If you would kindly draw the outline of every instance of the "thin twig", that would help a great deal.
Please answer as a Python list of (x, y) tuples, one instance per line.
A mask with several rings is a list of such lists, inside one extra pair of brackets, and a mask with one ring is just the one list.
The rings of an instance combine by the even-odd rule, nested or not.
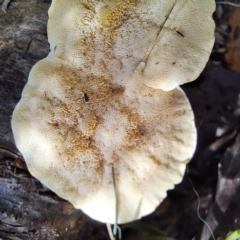
[(221, 1), (217, 1), (216, 4), (224, 4), (236, 7), (240, 7), (240, 4), (238, 4), (230, 2)]
[(189, 176), (189, 171), (187, 167), (187, 176), (192, 188), (198, 199), (197, 213), (198, 217), (208, 228), (213, 239), (216, 240), (215, 238), (212, 230), (208, 223), (200, 216), (200, 204), (201, 202), (200, 197), (198, 193), (194, 187), (193, 183)]
[(114, 191), (115, 199), (115, 221), (113, 229), (113, 232), (111, 226), (111, 224), (110, 223), (106, 223), (107, 228), (109, 236), (111, 240), (116, 240), (117, 232), (118, 234), (118, 239), (121, 240), (122, 238), (121, 229), (118, 225), (117, 223), (118, 217), (118, 204), (117, 189), (116, 185), (115, 176), (114, 168), (112, 165), (112, 175)]
[(114, 168), (112, 165), (112, 175), (113, 181), (114, 191), (116, 203), (115, 206), (115, 222), (113, 232), (114, 236), (116, 236), (118, 228), (117, 226), (118, 214), (118, 202), (117, 191), (116, 186), (115, 175)]
[(115, 237), (114, 237), (112, 232), (111, 225), (110, 223), (106, 223), (107, 228), (109, 236), (111, 240), (115, 240)]

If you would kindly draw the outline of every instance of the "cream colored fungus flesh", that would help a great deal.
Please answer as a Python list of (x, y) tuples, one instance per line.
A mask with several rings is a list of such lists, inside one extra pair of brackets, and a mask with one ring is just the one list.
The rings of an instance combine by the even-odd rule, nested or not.
[(184, 93), (178, 86), (186, 82), (193, 81), (201, 72), (209, 56), (213, 43), (214, 24), (211, 16), (215, 6), (213, 0), (150, 0), (53, 0), (49, 10), (48, 35), (51, 50), (48, 56), (36, 64), (31, 71), (20, 101), (15, 108), (12, 119), (12, 127), (16, 144), (23, 156), (32, 175), (61, 197), (71, 202), (75, 208), (81, 209), (91, 217), (102, 222), (114, 223), (116, 200), (113, 187), (112, 168), (114, 166), (118, 203), (118, 223), (129, 222), (151, 213), (166, 196), (166, 192), (182, 180), (186, 165), (190, 160), (196, 147), (196, 132), (193, 113), (188, 100)]

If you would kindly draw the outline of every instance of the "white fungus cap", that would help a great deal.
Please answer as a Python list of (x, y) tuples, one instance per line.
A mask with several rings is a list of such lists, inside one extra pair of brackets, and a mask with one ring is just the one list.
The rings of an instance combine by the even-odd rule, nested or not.
[[(13, 112), (12, 127), (17, 147), (23, 155), (31, 174), (61, 197), (68, 200), (77, 208), (81, 209), (91, 217), (102, 222), (114, 223), (115, 219), (115, 200), (112, 175), (112, 167), (114, 167), (119, 205), (118, 214), (118, 224), (135, 220), (152, 212), (166, 196), (166, 191), (182, 180), (186, 165), (193, 155), (196, 144), (196, 132), (192, 109), (183, 91), (177, 86), (181, 83), (182, 75), (186, 74), (186, 68), (181, 73), (177, 71), (175, 85), (171, 81), (172, 71), (168, 65), (170, 75), (165, 74), (163, 80), (158, 68), (159, 64), (153, 64), (153, 59), (156, 54), (155, 48), (151, 48), (147, 58), (144, 58), (160, 26), (171, 8), (174, 15), (169, 15), (162, 29), (166, 26), (168, 19), (178, 18), (177, 10), (183, 3), (191, 9), (195, 9), (195, 5), (202, 6), (198, 1), (173, 1), (99, 0), (95, 1), (53, 0), (49, 13), (48, 33), (51, 50), (48, 57), (38, 62), (31, 71), (20, 101)], [(210, 4), (211, 11), (204, 10), (206, 20), (211, 26), (212, 1), (200, 0)], [(166, 85), (168, 80), (171, 88), (159, 87)], [(166, 92), (158, 88), (173, 90)], [(170, 28), (170, 32), (177, 32)]]
[(36, 64), (30, 74), (28, 83), (25, 87), (20, 101), (13, 112), (12, 126), (17, 147), (24, 156), (30, 172), (45, 185), (63, 198), (68, 200), (77, 208), (81, 209), (92, 218), (104, 222), (115, 222), (115, 198), (111, 171), (114, 166), (119, 204), (119, 212), (118, 223), (122, 223), (132, 221), (152, 212), (166, 196), (166, 191), (182, 180), (186, 165), (192, 156), (196, 146), (196, 133), (193, 114), (187, 98), (180, 87), (168, 92), (134, 84), (136, 87), (127, 89), (123, 87), (100, 81), (96, 76), (90, 80), (75, 72), (67, 72), (63, 65), (52, 63), (47, 58)]
[(52, 52), (51, 51), (50, 56), (58, 57), (86, 72), (99, 73), (106, 72), (107, 69), (116, 83), (121, 84), (134, 71), (140, 72), (138, 82), (143, 83), (150, 87), (169, 91), (182, 84), (195, 80), (199, 75), (203, 69), (210, 55), (214, 42), (214, 31), (215, 25), (211, 15), (215, 9), (215, 0), (209, 0), (95, 0), (91, 1), (81, 0), (54, 0), (49, 11), (48, 34)]

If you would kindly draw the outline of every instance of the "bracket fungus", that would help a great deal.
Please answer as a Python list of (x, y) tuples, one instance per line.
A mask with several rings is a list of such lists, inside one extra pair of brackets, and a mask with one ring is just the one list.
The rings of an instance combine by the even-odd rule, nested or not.
[(114, 166), (117, 189), (117, 196), (119, 204), (117, 222), (122, 223), (132, 221), (152, 212), (166, 196), (166, 191), (173, 188), (175, 184), (181, 181), (187, 164), (193, 155), (196, 144), (196, 132), (193, 113), (185, 93), (177, 86), (186, 82), (193, 81), (201, 72), (209, 56), (214, 41), (214, 24), (211, 16), (215, 7), (213, 0), (80, 0), (53, 0), (49, 10), (48, 33), (51, 51), (47, 57), (36, 64), (31, 71), (20, 101), (15, 108), (12, 119), (12, 127), (17, 147), (23, 155), (31, 174), (61, 197), (68, 200), (77, 208), (81, 209), (92, 218), (100, 221), (113, 223), (115, 219), (115, 198), (111, 171)]

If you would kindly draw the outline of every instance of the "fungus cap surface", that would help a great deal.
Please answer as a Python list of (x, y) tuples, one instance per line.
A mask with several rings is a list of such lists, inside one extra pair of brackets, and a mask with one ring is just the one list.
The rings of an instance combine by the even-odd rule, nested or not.
[[(91, 77), (91, 82), (88, 76), (69, 69), (62, 64), (53, 62), (48, 59), (44, 59), (34, 66), (30, 74), (29, 80), (23, 91), (21, 100), (14, 110), (12, 125), (15, 139), (17, 146), (25, 158), (29, 171), (45, 185), (63, 198), (68, 200), (77, 208), (81, 209), (92, 218), (104, 222), (115, 222), (115, 200), (111, 170), (113, 165), (115, 172), (119, 204), (119, 213), (118, 222), (122, 223), (132, 221), (152, 212), (166, 196), (166, 191), (173, 188), (175, 184), (180, 182), (183, 176), (186, 165), (192, 156), (196, 145), (196, 133), (193, 114), (189, 103), (183, 91), (179, 88), (166, 92), (144, 86), (127, 88), (102, 81), (97, 77)], [(84, 96), (84, 92), (88, 97), (88, 102)]]
[[(115, 219), (115, 200), (111, 171), (114, 166), (119, 204), (118, 223), (129, 222), (151, 213), (166, 196), (166, 191), (181, 181), (187, 163), (193, 155), (196, 143), (196, 131), (191, 107), (183, 91), (176, 86), (182, 82), (178, 79), (186, 79), (186, 72), (183, 66), (177, 70), (175, 77), (180, 75), (172, 85), (171, 79), (163, 78), (153, 61), (158, 56), (155, 50), (168, 21), (172, 21), (170, 17), (175, 8), (181, 10), (182, 3), (194, 7), (199, 1), (151, 1), (121, 0), (97, 1), (53, 0), (49, 13), (48, 33), (51, 50), (48, 57), (38, 62), (31, 71), (20, 101), (13, 112), (12, 126), (17, 147), (23, 154), (31, 174), (61, 197), (66, 199), (96, 220), (113, 223)], [(209, 10), (206, 14), (206, 22), (212, 23)], [(169, 89), (176, 88), (168, 92), (155, 88)], [(169, 81), (170, 88), (162, 87)], [(164, 25), (158, 35), (159, 28), (164, 21)], [(154, 71), (159, 75), (158, 79), (153, 76)], [(164, 17), (172, 7), (169, 17)], [(171, 24), (168, 32), (174, 32)], [(168, 63), (165, 58), (162, 68)], [(170, 76), (175, 70), (169, 69)], [(152, 46), (153, 39), (157, 39)]]
[(203, 69), (209, 57), (214, 41), (214, 30), (215, 26), (212, 18), (212, 14), (215, 9), (215, 0), (209, 0), (106, 0), (85, 1), (83, 0), (54, 0), (49, 11), (48, 34), (51, 47), (51, 55), (56, 56), (85, 71), (101, 74), (107, 68), (116, 84), (122, 84), (126, 77), (134, 71), (139, 72), (139, 81), (153, 88), (157, 88), (169, 91), (182, 84), (195, 80)]

